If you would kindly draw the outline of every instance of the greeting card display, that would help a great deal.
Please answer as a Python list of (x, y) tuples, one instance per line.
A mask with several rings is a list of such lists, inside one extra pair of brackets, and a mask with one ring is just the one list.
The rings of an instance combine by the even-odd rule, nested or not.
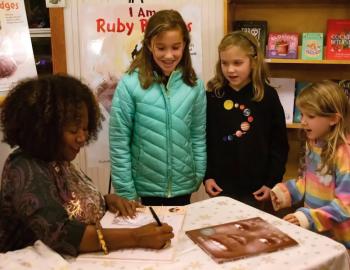
[(324, 34), (322, 33), (303, 33), (302, 36), (302, 54), (301, 58), (307, 60), (322, 60), (323, 58), (323, 44)]
[(262, 50), (265, 55), (266, 44), (267, 32), (267, 21), (253, 21), (245, 20), (243, 21), (234, 21), (233, 24), (233, 30), (239, 30), (250, 33), (251, 34), (257, 39)]
[(269, 33), (267, 48), (267, 50), (266, 54), (267, 58), (283, 58), (296, 59), (298, 56), (298, 33)]
[(327, 29), (326, 52), (326, 59), (331, 60), (350, 60), (350, 20), (341, 20), (331, 19), (327, 21)]
[(186, 230), (186, 235), (196, 244), (208, 254), (215, 262), (220, 263), (235, 260), (268, 252), (273, 252), (283, 248), (293, 246), (298, 244), (294, 239), (259, 217), (252, 218), (228, 223), (187, 231)]

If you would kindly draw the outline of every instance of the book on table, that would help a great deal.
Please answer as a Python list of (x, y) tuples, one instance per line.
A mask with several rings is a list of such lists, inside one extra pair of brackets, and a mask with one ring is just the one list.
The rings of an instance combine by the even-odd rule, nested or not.
[[(105, 255), (101, 252), (90, 253), (82, 254), (77, 257), (78, 260), (86, 260), (97, 259), (110, 260), (145, 261), (171, 262), (174, 258), (176, 248), (176, 244), (178, 240), (179, 232), (181, 231), (186, 211), (184, 206), (153, 206), (153, 208), (162, 223), (167, 223), (173, 227), (174, 238), (171, 241), (171, 245), (169, 248), (157, 250), (153, 249), (140, 248), (122, 249), (114, 251), (110, 251), (109, 254)], [(103, 228), (134, 228), (155, 222), (155, 221), (148, 207), (138, 208), (134, 219), (117, 216), (114, 213), (108, 212), (104, 215), (100, 222)]]
[(251, 218), (207, 227), (186, 231), (186, 235), (205, 252), (217, 263), (221, 263), (231, 261), (264, 253), (277, 251), (281, 249), (298, 245), (296, 241), (288, 235), (259, 217)]

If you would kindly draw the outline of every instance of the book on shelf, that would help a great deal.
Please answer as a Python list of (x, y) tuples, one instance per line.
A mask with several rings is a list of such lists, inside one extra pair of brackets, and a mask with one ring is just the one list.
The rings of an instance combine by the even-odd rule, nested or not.
[[(306, 86), (310, 84), (309, 82), (301, 81), (296, 81), (295, 88), (295, 100), (300, 93)], [(297, 106), (295, 105), (295, 101), (294, 103), (294, 107), (293, 122), (296, 123), (300, 123), (301, 121), (301, 113)]]
[(323, 47), (324, 34), (322, 33), (303, 33), (302, 36), (302, 53), (301, 58), (307, 60), (322, 60), (323, 58)]
[(267, 58), (276, 58), (297, 59), (298, 57), (298, 33), (277, 33), (273, 32), (268, 34), (268, 39), (266, 55)]
[[(106, 255), (101, 252), (90, 253), (82, 254), (77, 257), (78, 260), (108, 260), (147, 261), (172, 262), (175, 254), (176, 245), (178, 241), (180, 231), (181, 231), (186, 211), (184, 206), (153, 206), (152, 208), (154, 209), (160, 221), (171, 225), (173, 228), (174, 237), (171, 241), (171, 246), (165, 249), (156, 250), (154, 249), (138, 248), (122, 249), (115, 251), (111, 251)], [(103, 228), (134, 228), (155, 222), (154, 218), (148, 207), (138, 208), (134, 219), (117, 216), (114, 213), (108, 212), (104, 215), (100, 222)]]
[(342, 80), (338, 82), (339, 84), (343, 89), (350, 103), (350, 80)]
[(213, 259), (216, 263), (222, 263), (256, 255), (263, 253), (272, 252), (285, 248), (298, 245), (296, 241), (285, 233), (259, 217), (246, 219), (197, 229), (188, 231), (185, 232), (188, 237)]
[(243, 20), (233, 21), (233, 30), (239, 30), (250, 33), (251, 34), (258, 40), (260, 48), (261, 48), (265, 56), (266, 47), (267, 29), (267, 21), (257, 21)]
[(326, 46), (326, 59), (333, 60), (350, 60), (350, 19), (329, 19), (327, 22)]
[(285, 115), (286, 123), (289, 124), (293, 123), (293, 111), (294, 107), (295, 89), (295, 81), (297, 81), (293, 78), (269, 78), (270, 84), (270, 85), (276, 89), (281, 103), (283, 107)]

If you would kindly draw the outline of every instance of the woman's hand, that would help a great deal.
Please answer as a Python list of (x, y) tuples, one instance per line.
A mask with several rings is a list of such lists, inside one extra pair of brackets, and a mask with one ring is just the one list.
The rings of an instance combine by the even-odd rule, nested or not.
[(151, 223), (146, 225), (136, 228), (133, 234), (135, 238), (136, 242), (136, 247), (159, 249), (170, 246), (170, 241), (174, 236), (172, 227), (165, 223), (162, 224), (162, 226), (159, 226), (155, 223)]
[(132, 200), (130, 201), (126, 199), (115, 194), (108, 194), (104, 196), (108, 210), (114, 213), (120, 212), (118, 213), (122, 216), (124, 216), (131, 217), (131, 218), (135, 217), (137, 207), (141, 207), (141, 203)]
[(298, 220), (294, 214), (290, 214), (286, 215), (284, 218), (283, 216), (283, 220), (285, 220), (293, 224), (300, 226), (299, 220)]
[(215, 196), (219, 195), (222, 191), (222, 189), (217, 185), (215, 180), (213, 179), (206, 179), (204, 183), (205, 189), (208, 195), (211, 196)]
[(271, 189), (268, 187), (264, 185), (261, 188), (254, 192), (253, 193), (254, 196), (257, 201), (265, 201), (270, 199), (270, 193)]

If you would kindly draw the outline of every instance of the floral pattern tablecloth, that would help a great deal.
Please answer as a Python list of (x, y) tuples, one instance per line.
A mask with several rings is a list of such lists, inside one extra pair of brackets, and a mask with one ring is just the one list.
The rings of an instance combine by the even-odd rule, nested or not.
[[(193, 270), (206, 269), (210, 270), (219, 269), (236, 270), (265, 269), (272, 270), (291, 269), (296, 270), (300, 269), (335, 270), (350, 269), (349, 264), (349, 256), (344, 246), (328, 238), (286, 222), (276, 217), (227, 197), (217, 197), (188, 205), (183, 227), (176, 248), (176, 252), (174, 261), (170, 263), (156, 262), (132, 262), (104, 260), (84, 261), (73, 259), (68, 259), (70, 264), (69, 268), (75, 270), (125, 270), (129, 269), (138, 270), (166, 270), (170, 269), (183, 270)], [(247, 218), (256, 217), (260, 217), (272, 224), (295, 239), (300, 245), (275, 252), (260, 255), (221, 264), (217, 264), (185, 235), (185, 231), (198, 228)]]
[[(39, 241), (32, 246), (19, 250), (0, 254), (0, 269), (13, 270), (27, 269), (44, 270), (115, 270), (168, 270), (172, 269), (181, 270), (199, 270), (206, 269), (210, 270), (221, 269), (233, 270), (264, 269), (273, 270), (290, 269), (297, 270), (301, 269), (334, 270), (349, 270), (349, 255), (344, 246), (328, 238), (296, 226), (264, 212), (227, 197), (217, 197), (188, 205), (183, 227), (176, 245), (175, 259), (170, 263), (164, 263), (152, 261), (130, 262), (119, 260), (106, 260), (101, 253), (101, 259), (87, 260), (81, 260), (74, 258), (63, 258)], [(249, 218), (259, 216), (295, 239), (300, 245), (281, 250), (221, 264), (217, 264), (185, 235), (185, 231), (198, 228)], [(155, 258), (158, 252), (155, 251)]]

